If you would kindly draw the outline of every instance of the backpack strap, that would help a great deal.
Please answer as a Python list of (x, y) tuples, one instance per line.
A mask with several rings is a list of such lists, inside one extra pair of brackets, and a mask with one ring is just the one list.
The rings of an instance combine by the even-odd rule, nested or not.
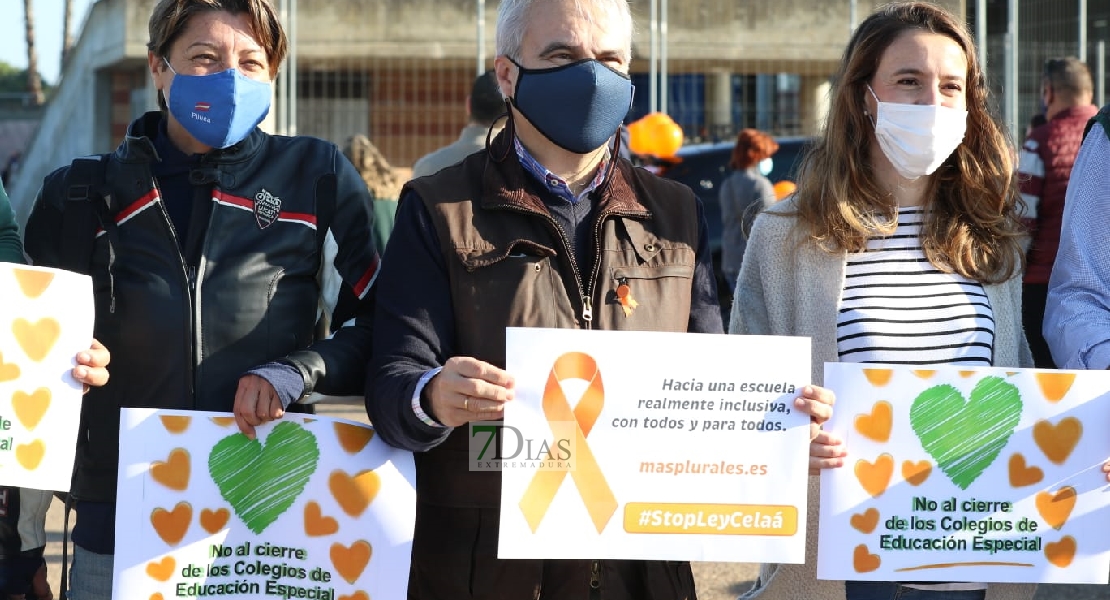
[(106, 163), (103, 156), (95, 155), (73, 159), (65, 178), (65, 201), (63, 206), (60, 257), (61, 261), (60, 268), (83, 274), (89, 274), (92, 254), (98, 229), (102, 224), (100, 218), (107, 206), (97, 206), (98, 201), (105, 198), (104, 190)]

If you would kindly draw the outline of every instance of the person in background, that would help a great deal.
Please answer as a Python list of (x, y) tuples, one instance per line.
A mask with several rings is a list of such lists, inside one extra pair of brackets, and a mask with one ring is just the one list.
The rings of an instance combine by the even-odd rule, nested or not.
[[(3, 600), (51, 600), (53, 596), (47, 580), (47, 572), (44, 554), (46, 543), (45, 520), (53, 495), (51, 491), (5, 486), (0, 486), (0, 592)], [(85, 386), (102, 386), (108, 381), (107, 367), (111, 354), (94, 339), (88, 350), (77, 354), (72, 376)], [(0, 262), (24, 264), (25, 257), (13, 211), (3, 186), (0, 186)]]
[(412, 178), (433, 174), (446, 167), (456, 164), (469, 155), (484, 149), (487, 138), (497, 134), (500, 128), (493, 128), (494, 122), (506, 112), (493, 69), (476, 77), (466, 103), (468, 122), (461, 132), (458, 139), (449, 145), (434, 151), (417, 160), (413, 165)]
[(1110, 107), (1103, 107), (1090, 122), (1072, 170), (1064, 204), (1059, 247), (1049, 280), (1044, 319), (1043, 333), (1055, 364), (1062, 369), (1110, 370), (1110, 238), (1105, 220), (1110, 211), (1110, 180), (1107, 176), (1107, 167), (1110, 163)]
[[(411, 600), (512, 599), (692, 600), (697, 594), (688, 561), (587, 560), (498, 560), (501, 472), (473, 470), (468, 458), (468, 423), (499, 420), (515, 392), (514, 376), (504, 370), (506, 326), (719, 333), (722, 327), (702, 205), (688, 187), (655, 176), (617, 156), (617, 133), (633, 99), (630, 76), (632, 21), (627, 0), (502, 0), (498, 10), (496, 77), (510, 108), (508, 123), (487, 149), (429, 177), (419, 177), (406, 184), (383, 266), (375, 316), (375, 338), (365, 405), (370, 419), (384, 442), (416, 453), (417, 505), (408, 595)], [(807, 385), (794, 405), (816, 419), (811, 428), (811, 465), (818, 467), (840, 455), (817, 425), (832, 413), (829, 391)]]
[(1093, 89), (1091, 76), (1085, 64), (1072, 56), (1046, 60), (1041, 85), (1046, 123), (1033, 129), (1026, 138), (1020, 151), (1018, 169), (1020, 190), (1025, 203), (1024, 219), (1031, 235), (1023, 286), (1023, 322), (1033, 355), (1035, 366), (1042, 368), (1056, 368), (1042, 330), (1050, 275), (1057, 255), (1068, 184), (1087, 122), (1099, 111), (1092, 103)]
[(769, 161), (779, 147), (771, 136), (755, 129), (744, 129), (739, 132), (730, 158), (729, 167), (732, 171), (722, 182), (719, 193), (719, 200), (722, 219), (722, 269), (729, 291), (734, 290), (742, 261), (751, 225), (758, 213), (777, 201), (773, 185), (765, 174), (770, 172)]
[[(754, 222), (732, 307), (730, 333), (801, 336), (812, 339), (813, 381), (821, 383), (825, 362), (1030, 367), (1033, 361), (1021, 325), (1022, 228), (1019, 218), (1012, 146), (989, 108), (989, 93), (972, 39), (961, 19), (932, 3), (900, 2), (880, 7), (857, 27), (845, 51), (833, 86), (826, 126), (803, 160), (795, 195), (765, 210)], [(766, 600), (984, 600), (1029, 600), (1037, 586), (970, 582), (818, 581), (816, 575), (817, 509), (813, 509), (807, 524), (807, 556), (805, 565), (763, 565), (756, 585), (740, 598)], [(819, 507), (819, 479), (811, 478), (809, 506)]]
[[(90, 393), (83, 404), (72, 495), (77, 516), (69, 594), (71, 600), (110, 600), (112, 592), (120, 408), (127, 407), (232, 412), (240, 431), (253, 440), (256, 426), (303, 407), (299, 401), (312, 394), (351, 395), (362, 391), (371, 346), (372, 302), (370, 291), (378, 271), (369, 190), (336, 145), (309, 136), (271, 136), (258, 128), (271, 106), (272, 83), (286, 54), (287, 38), (271, 0), (157, 0), (149, 20), (148, 67), (160, 108), (136, 119), (116, 152), (86, 159), (102, 165), (104, 189), (93, 189), (102, 234), (89, 244), (87, 262), (96, 295), (96, 333), (115, 353), (112, 382)], [(73, 163), (46, 177), (28, 220), (25, 247), (37, 265), (65, 265), (64, 218), (71, 205)], [(321, 302), (339, 329), (327, 339), (316, 338)], [(339, 248), (333, 261), (322, 260), (325, 238), (333, 236)], [(340, 298), (350, 295), (348, 314), (339, 313)]]
[[(403, 182), (394, 169), (368, 137), (360, 134), (350, 137), (344, 150), (344, 154), (359, 173), (371, 194), (373, 203), (375, 246), (379, 254), (383, 253), (394, 223), (398, 197)], [(334, 244), (328, 243), (329, 250), (336, 250)]]

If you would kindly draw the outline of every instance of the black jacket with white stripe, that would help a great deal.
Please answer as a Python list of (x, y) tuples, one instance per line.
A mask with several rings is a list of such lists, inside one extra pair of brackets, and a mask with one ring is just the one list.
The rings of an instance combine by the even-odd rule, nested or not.
[[(89, 258), (96, 306), (95, 335), (113, 352), (109, 384), (89, 392), (83, 404), (73, 495), (82, 500), (103, 502), (115, 500), (120, 407), (231, 411), (240, 375), (258, 365), (277, 360), (293, 365), (304, 378), (306, 394), (362, 395), (371, 344), (372, 309), (369, 291), (380, 263), (373, 243), (371, 198), (364, 182), (335, 145), (315, 138), (273, 136), (256, 129), (238, 145), (207, 153), (188, 177), (209, 201), (194, 206), (188, 240), (178, 240), (150, 167), (158, 158), (151, 138), (157, 135), (161, 114), (153, 111), (131, 124), (126, 138), (114, 153), (90, 158), (104, 162), (103, 188), (95, 197), (100, 224)], [(25, 234), (27, 252), (36, 265), (66, 267), (63, 215), (75, 192), (67, 166), (47, 176), (38, 195)], [(348, 323), (327, 340), (315, 341), (320, 309), (334, 310), (340, 288), (358, 299), (349, 315), (332, 317)], [(339, 245), (333, 261), (324, 258), (331, 237)], [(337, 272), (342, 285), (327, 285), (328, 274)]]

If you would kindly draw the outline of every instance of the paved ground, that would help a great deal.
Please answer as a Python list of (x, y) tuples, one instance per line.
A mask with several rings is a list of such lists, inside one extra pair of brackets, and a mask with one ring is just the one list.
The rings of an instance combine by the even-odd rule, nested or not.
[[(695, 563), (693, 568), (698, 588), (699, 600), (731, 600), (750, 587), (757, 574), (757, 566), (753, 564), (737, 563)], [(63, 511), (61, 503), (55, 500), (48, 515), (48, 544), (46, 555), (52, 588), (57, 595), (60, 572)], [(1035, 600), (1110, 600), (1110, 586), (1040, 586)], [(363, 422), (367, 419), (361, 405), (321, 405), (319, 413)]]

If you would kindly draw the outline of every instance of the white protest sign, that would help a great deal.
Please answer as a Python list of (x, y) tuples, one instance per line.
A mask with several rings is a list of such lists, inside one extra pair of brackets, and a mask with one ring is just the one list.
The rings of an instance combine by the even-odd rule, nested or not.
[(697, 560), (743, 562), (764, 560), (796, 563), (804, 561), (809, 416), (794, 410), (793, 402), (810, 375), (810, 341), (801, 338), (728, 336), (724, 335), (510, 328), (507, 332), (507, 369), (516, 378), (515, 399), (507, 405), (500, 446), (482, 448), (494, 431), (488, 424), (472, 423), (471, 452), (477, 468), (502, 468), (503, 478), (499, 558)]
[(82, 386), (70, 376), (78, 352), (88, 349), (92, 340), (94, 310), (91, 280), (86, 276), (58, 270), (0, 263), (0, 306), (4, 309), (0, 322), (0, 485), (68, 492), (72, 475), (81, 412)]
[(367, 425), (325, 417), (287, 413), (281, 420), (258, 427), (257, 440), (247, 440), (226, 413), (124, 409), (121, 416), (120, 448), (113, 597), (117, 599), (152, 598), (163, 600), (213, 596), (243, 600), (269, 596), (323, 600), (385, 600), (406, 598), (415, 509), (414, 470), (412, 454), (386, 446)]
[(1110, 574), (1109, 499), (1101, 466), (1110, 454), (1110, 442), (1102, 432), (1110, 419), (1110, 374), (1104, 371), (1072, 372), (1045, 370), (894, 366), (826, 363), (824, 383), (838, 395), (833, 418), (825, 427), (846, 440), (849, 457), (847, 466), (822, 472), (818, 573), (820, 578), (838, 580), (1105, 583)]

